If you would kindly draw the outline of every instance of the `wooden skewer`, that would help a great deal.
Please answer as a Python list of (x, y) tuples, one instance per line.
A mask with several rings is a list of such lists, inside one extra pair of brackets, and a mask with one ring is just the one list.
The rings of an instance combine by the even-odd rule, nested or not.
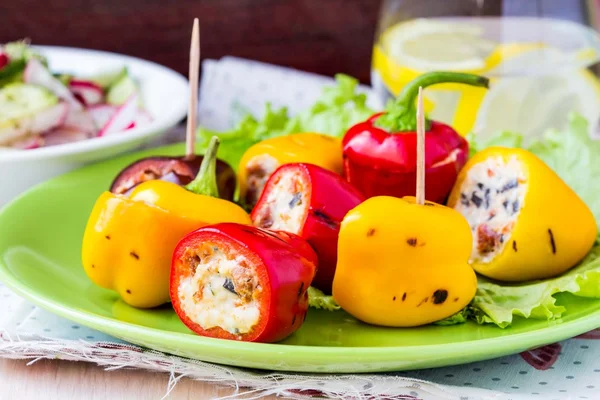
[(422, 87), (419, 88), (417, 103), (416, 123), (417, 129), (417, 173), (416, 200), (417, 204), (423, 205), (425, 202), (425, 121), (423, 103)]
[(190, 51), (189, 78), (190, 92), (186, 137), (186, 158), (193, 158), (195, 154), (195, 138), (197, 123), (198, 90), (199, 78), (200, 44), (199, 19), (195, 17), (193, 24)]

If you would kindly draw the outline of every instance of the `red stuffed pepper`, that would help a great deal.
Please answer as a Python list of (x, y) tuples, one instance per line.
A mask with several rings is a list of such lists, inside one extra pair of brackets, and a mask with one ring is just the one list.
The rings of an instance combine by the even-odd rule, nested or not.
[(269, 178), (258, 202), (251, 213), (251, 218), (255, 226), (276, 230), (281, 230), (296, 234), (309, 242), (318, 254), (320, 265), (312, 285), (329, 294), (331, 290), (337, 259), (337, 246), (340, 224), (347, 212), (361, 203), (365, 199), (362, 194), (336, 174), (316, 165), (300, 163), (282, 165)]
[[(368, 197), (383, 195), (399, 197), (415, 195), (416, 185), (416, 115), (415, 102), (419, 88), (441, 83), (453, 82), (488, 88), (488, 79), (477, 75), (451, 72), (430, 72), (419, 76), (408, 84), (399, 95), (395, 102), (389, 104), (385, 112), (376, 114), (369, 119), (350, 128), (343, 139), (344, 175), (348, 181)], [(448, 125), (439, 122), (426, 120), (427, 130), (425, 137), (426, 199), (434, 202), (443, 203), (453, 186), (459, 172), (466, 162), (468, 155), (468, 142)]]
[(277, 342), (290, 335), (302, 325), (308, 309), (308, 297), (307, 292), (317, 268), (317, 257), (311, 246), (298, 236), (284, 232), (272, 232), (255, 227), (229, 223), (224, 223), (201, 228), (187, 235), (178, 243), (173, 256), (170, 284), (171, 299), (174, 309), (184, 324), (197, 334), (210, 337), (253, 342)]

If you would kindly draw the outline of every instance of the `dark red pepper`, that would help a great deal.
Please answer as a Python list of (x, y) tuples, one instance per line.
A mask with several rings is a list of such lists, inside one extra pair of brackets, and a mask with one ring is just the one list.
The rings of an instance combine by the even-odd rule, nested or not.
[[(294, 332), (303, 324), (308, 308), (308, 299), (307, 290), (315, 274), (317, 266), (317, 256), (309, 244), (298, 236), (285, 232), (268, 231), (256, 227), (230, 223), (224, 223), (201, 228), (185, 236), (178, 244), (174, 252), (171, 269), (170, 292), (173, 307), (179, 317), (186, 326), (199, 335), (217, 338), (255, 342), (273, 342), (280, 341)], [(244, 301), (255, 301), (259, 306), (259, 316), (257, 322), (246, 332), (231, 332), (218, 326), (204, 328), (198, 322), (195, 316), (186, 312), (180, 296), (180, 288), (183, 280), (194, 275), (201, 259), (212, 256), (214, 251), (223, 252), (226, 259), (235, 260), (235, 268), (230, 280), (226, 280), (222, 287), (238, 296), (242, 305)], [(255, 275), (257, 285), (249, 287), (247, 282), (251, 282)], [(203, 287), (199, 285), (196, 294), (203, 293)], [(196, 301), (196, 295), (187, 300)]]
[[(141, 159), (125, 167), (116, 177), (110, 187), (111, 192), (117, 194), (126, 194), (133, 188), (142, 182), (155, 179), (166, 180), (181, 185), (187, 185), (196, 177), (204, 156), (184, 157), (174, 157), (156, 156)], [(216, 169), (217, 183), (219, 191), (219, 197), (231, 201), (233, 200), (236, 187), (236, 175), (232, 168), (226, 163), (217, 159)]]
[[(484, 87), (488, 87), (489, 82), (487, 78), (478, 75), (450, 72), (430, 72), (419, 76), (404, 87), (395, 102), (389, 104), (385, 112), (376, 114), (369, 119), (350, 128), (343, 139), (344, 175), (346, 179), (368, 197), (383, 195), (399, 197), (416, 194), (416, 113), (415, 102), (419, 88), (441, 83), (452, 82)], [(438, 203), (444, 202), (468, 156), (468, 142), (448, 125), (439, 122), (427, 120), (425, 137), (426, 199)]]
[[(330, 294), (337, 261), (337, 246), (340, 224), (347, 212), (361, 203), (365, 198), (361, 193), (336, 174), (319, 166), (303, 163), (292, 163), (281, 166), (270, 177), (257, 204), (250, 215), (255, 226), (278, 230), (285, 230), (298, 235), (309, 242), (318, 254), (320, 265), (312, 285)], [(282, 192), (290, 198), (282, 204), (285, 209), (280, 209)], [(297, 219), (290, 224), (291, 217)]]

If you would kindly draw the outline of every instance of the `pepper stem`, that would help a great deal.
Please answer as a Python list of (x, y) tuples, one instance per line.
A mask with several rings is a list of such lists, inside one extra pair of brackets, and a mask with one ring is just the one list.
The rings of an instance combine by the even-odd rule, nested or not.
[[(453, 72), (430, 72), (422, 74), (408, 83), (402, 90), (395, 101), (388, 103), (385, 114), (378, 118), (375, 123), (376, 126), (391, 132), (416, 131), (416, 107), (415, 102), (420, 87), (424, 88), (433, 85), (441, 83), (460, 83), (480, 87), (489, 88), (489, 79), (485, 77), (473, 74)], [(429, 121), (426, 119), (427, 131), (429, 128)]]
[(184, 187), (195, 194), (198, 194), (215, 197), (219, 197), (218, 187), (216, 177), (216, 170), (217, 152), (220, 142), (217, 136), (213, 136), (210, 141), (207, 149), (205, 153), (197, 175), (194, 180)]

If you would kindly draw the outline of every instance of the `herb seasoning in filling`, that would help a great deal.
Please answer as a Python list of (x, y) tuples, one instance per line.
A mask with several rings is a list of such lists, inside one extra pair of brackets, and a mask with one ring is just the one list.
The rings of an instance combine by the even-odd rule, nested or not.
[(254, 224), (261, 227), (276, 230), (281, 230), (292, 233), (299, 234), (302, 227), (303, 222), (306, 216), (306, 211), (309, 205), (304, 198), (307, 194), (305, 189), (307, 185), (301, 180), (302, 176), (292, 169), (279, 174), (275, 177), (276, 181), (270, 186), (268, 193), (265, 193), (265, 198), (261, 200), (261, 207), (259, 212), (254, 220)]
[(453, 207), (466, 218), (471, 228), (473, 236), (473, 247), (471, 257), (471, 262), (488, 263), (503, 250), (509, 240), (521, 209), (524, 205), (527, 188), (527, 181), (520, 161), (514, 156), (506, 160), (499, 156), (486, 158), (469, 169), (465, 179), (460, 186), (460, 201)]

